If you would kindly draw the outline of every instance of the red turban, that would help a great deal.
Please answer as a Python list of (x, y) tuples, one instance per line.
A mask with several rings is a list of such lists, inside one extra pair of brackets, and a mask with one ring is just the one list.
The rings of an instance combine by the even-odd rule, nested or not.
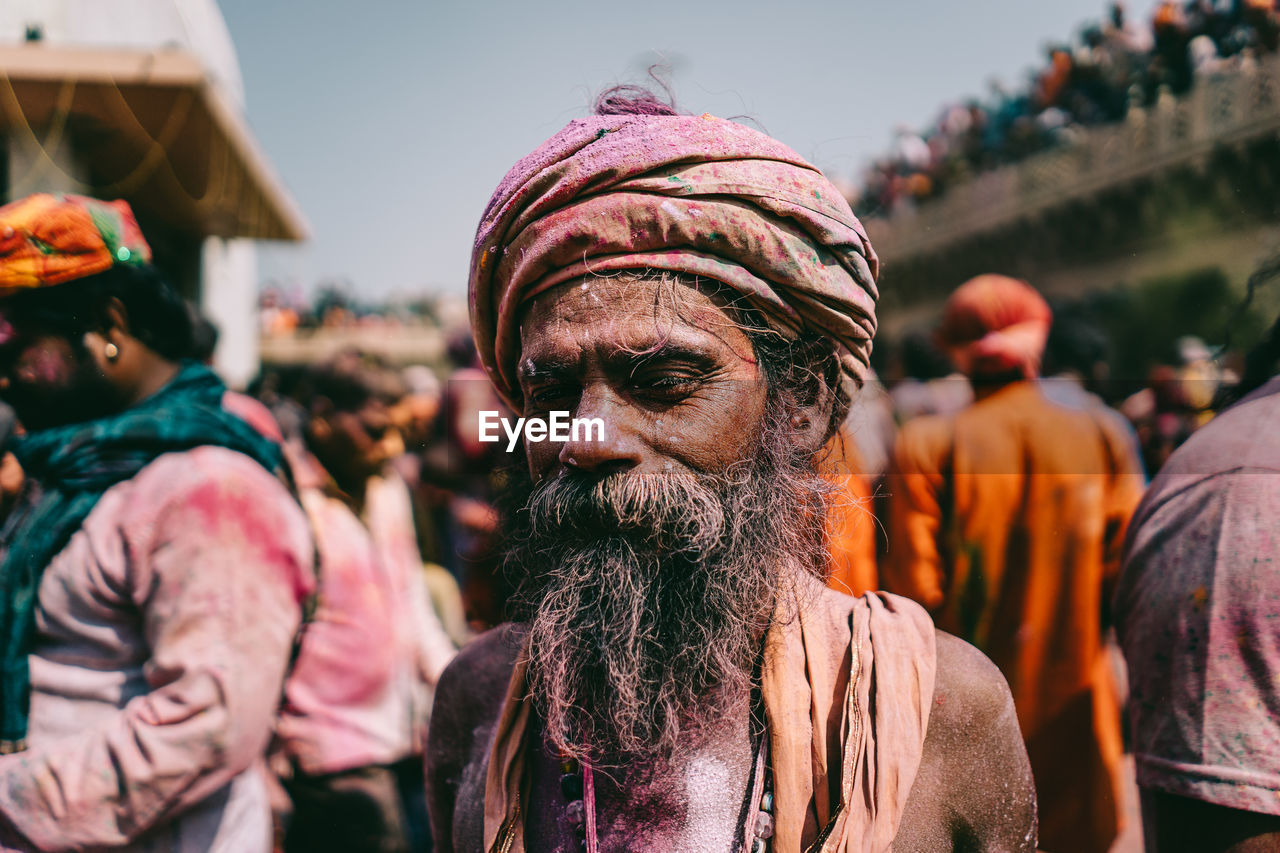
[(742, 125), (710, 116), (610, 115), (577, 120), (516, 164), (500, 184), (481, 219), (473, 252), (469, 288), (472, 326), (480, 358), (501, 394), (517, 409), (521, 408), (515, 370), (519, 355), (519, 315), (528, 301), (555, 285), (592, 273), (632, 269), (658, 269), (706, 277), (726, 285), (767, 314), (783, 330), (827, 335), (838, 344), (845, 376), (859, 382), (867, 368), (875, 320), (877, 260), (864, 231), (838, 190), (817, 170), (780, 142)]
[(1006, 373), (1020, 368), (1028, 379), (1037, 376), (1052, 320), (1052, 312), (1043, 297), (1026, 282), (1000, 275), (989, 274), (975, 277), (959, 287), (947, 301), (937, 333), (938, 343), (947, 350), (957, 365), (966, 375), (977, 376)]

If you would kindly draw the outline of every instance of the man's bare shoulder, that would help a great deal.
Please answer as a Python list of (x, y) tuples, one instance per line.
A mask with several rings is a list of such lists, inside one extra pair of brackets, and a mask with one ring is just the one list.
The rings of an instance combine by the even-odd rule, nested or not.
[(975, 647), (939, 630), (936, 635), (937, 674), (922, 761), (894, 848), (901, 851), (1034, 851), (1036, 840), (1036, 806), (1034, 785), (1009, 688), (998, 668)]
[(462, 719), (475, 719), (477, 713), (491, 708), (496, 709), (503, 699), (523, 640), (523, 627), (508, 622), (481, 634), (461, 649), (443, 672), (438, 685), (435, 706), (440, 709), (456, 709)]
[(483, 835), (483, 809), (475, 806), (483, 800), (487, 750), (522, 642), (524, 631), (518, 626), (508, 624), (497, 627), (479, 636), (462, 649), (445, 670), (438, 684), (426, 752), (428, 806), (438, 849), (442, 851), (479, 849)]
[(967, 726), (976, 722), (984, 725), (1006, 717), (1016, 728), (1017, 724), (1012, 696), (1004, 676), (992, 661), (974, 646), (944, 631), (936, 630), (937, 668), (934, 696), (934, 708), (930, 717), (930, 731), (936, 726)]
[(477, 757), (477, 732), (486, 731), (491, 727), (500, 711), (520, 647), (521, 629), (513, 625), (501, 625), (481, 635), (466, 645), (447, 666), (438, 683), (427, 747), (428, 769), (451, 775)]

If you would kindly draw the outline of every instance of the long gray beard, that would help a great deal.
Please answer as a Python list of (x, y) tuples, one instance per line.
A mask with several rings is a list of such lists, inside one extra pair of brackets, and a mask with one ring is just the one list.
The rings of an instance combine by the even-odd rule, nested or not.
[(722, 708), (749, 691), (779, 586), (799, 570), (821, 576), (827, 569), (824, 498), (829, 489), (808, 458), (797, 458), (779, 428), (766, 429), (754, 456), (722, 475), (616, 473), (600, 478), (570, 471), (533, 489), (516, 519), (506, 566), (521, 581), (516, 597), (518, 617), (529, 623), (528, 686), (549, 744), (566, 756), (595, 761), (649, 761), (669, 756), (683, 733), (717, 721)]

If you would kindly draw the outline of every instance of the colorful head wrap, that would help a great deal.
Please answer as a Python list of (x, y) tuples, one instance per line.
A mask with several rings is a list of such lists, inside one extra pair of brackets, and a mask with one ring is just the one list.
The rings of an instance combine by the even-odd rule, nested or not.
[(710, 278), (736, 291), (788, 332), (811, 331), (838, 342), (845, 376), (860, 381), (866, 371), (875, 327), (877, 260), (864, 231), (840, 192), (816, 169), (783, 144), (740, 124), (710, 116), (610, 115), (576, 120), (514, 166), (493, 195), (480, 222), (473, 253), (469, 286), (472, 327), (482, 363), (509, 404), (521, 408), (515, 369), (519, 359), (519, 311), (530, 299), (554, 286), (587, 274), (641, 268), (672, 271)]
[(151, 263), (151, 252), (128, 204), (121, 200), (107, 202), (76, 195), (35, 194), (0, 207), (0, 296), (10, 294), (17, 290), (54, 285), (100, 273), (117, 264), (141, 266)]
[(988, 375), (1004, 373), (1020, 368), (1029, 379), (1037, 375), (1052, 320), (1052, 312), (1043, 297), (1026, 282), (1000, 275), (989, 274), (976, 277), (961, 285), (947, 300), (937, 334), (939, 344), (948, 351), (962, 372), (968, 375)]

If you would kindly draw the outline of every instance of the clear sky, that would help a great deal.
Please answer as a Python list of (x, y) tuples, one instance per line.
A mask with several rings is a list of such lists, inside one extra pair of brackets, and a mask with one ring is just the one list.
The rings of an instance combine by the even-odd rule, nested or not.
[[(595, 93), (613, 83), (642, 81), (646, 66), (666, 58), (680, 109), (726, 116), (744, 115), (838, 179), (853, 179), (862, 164), (888, 148), (895, 125), (925, 126), (947, 101), (985, 93), (992, 78), (1019, 85), (1030, 68), (1040, 66), (1044, 45), (1073, 37), (1082, 24), (1102, 18), (1107, 0), (648, 0), (630, 3), (566, 0), (298, 0), (219, 0), (239, 54), (247, 91), (249, 124), (312, 225), (312, 240), (301, 248), (263, 246), (261, 276), (310, 286), (323, 279), (347, 279), (361, 297), (464, 291), (474, 227), (491, 192), (510, 165), (573, 118), (585, 115)], [(1152, 0), (1133, 0), (1127, 5), (1138, 21), (1149, 23)]]

